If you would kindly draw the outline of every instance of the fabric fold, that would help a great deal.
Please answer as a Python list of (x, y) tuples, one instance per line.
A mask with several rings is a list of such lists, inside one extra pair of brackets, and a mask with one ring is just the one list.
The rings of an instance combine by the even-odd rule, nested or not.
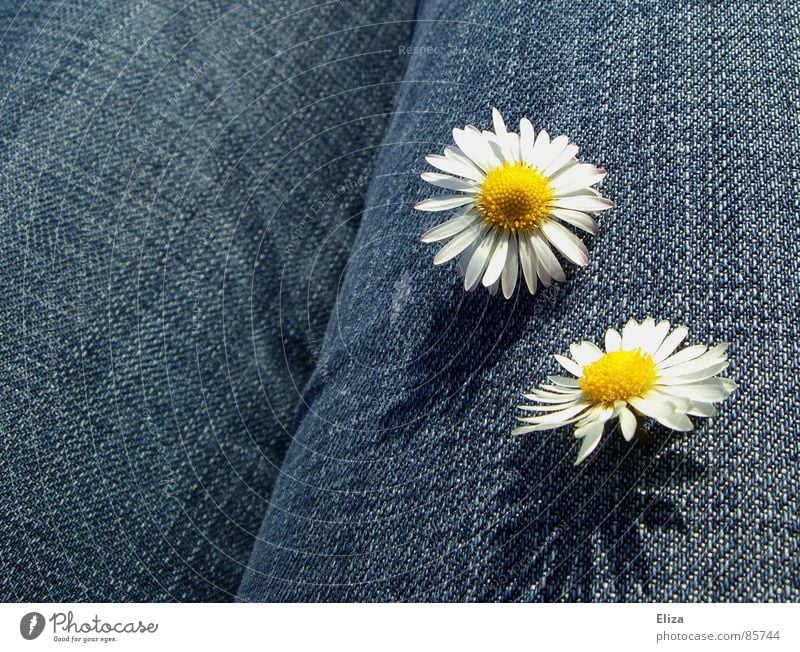
[[(240, 600), (677, 601), (790, 600), (799, 598), (794, 492), (800, 453), (793, 379), (799, 371), (792, 352), (800, 331), (795, 310), (799, 285), (796, 188), (780, 180), (786, 152), (798, 142), (798, 94), (785, 80), (797, 76), (787, 38), (800, 18), (796, 4), (571, 3), (422, 0), (404, 78), (319, 359), (304, 396), (306, 407), (285, 460), (238, 595)], [(601, 189), (618, 206), (598, 217), (598, 234), (583, 237), (590, 253), (587, 268), (568, 267), (565, 284), (504, 300), (485, 293), (465, 294), (453, 261), (434, 267), (435, 246), (419, 240), (435, 223), (432, 214), (412, 207), (431, 193), (419, 175), (429, 169), (424, 158), (452, 142), (452, 128), (470, 124), (489, 129), (494, 105), (510, 125), (526, 117), (553, 136), (568, 134), (583, 146), (580, 155), (609, 171)], [(686, 435), (650, 424), (650, 444), (628, 443), (619, 431), (609, 434), (583, 466), (573, 467), (576, 442), (568, 430), (511, 437), (521, 392), (559, 370), (551, 355), (583, 340), (601, 342), (606, 328), (650, 315), (688, 326), (698, 342), (731, 342), (729, 375), (741, 385), (736, 397)]]

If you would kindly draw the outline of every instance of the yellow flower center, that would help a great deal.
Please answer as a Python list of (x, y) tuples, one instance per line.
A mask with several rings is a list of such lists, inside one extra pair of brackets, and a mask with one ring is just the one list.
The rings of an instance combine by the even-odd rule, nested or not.
[(638, 350), (608, 352), (596, 361), (583, 367), (583, 374), (578, 380), (581, 391), (590, 402), (599, 403), (612, 403), (617, 400), (624, 400), (641, 395), (654, 386), (656, 379), (656, 366), (651, 356)]
[(477, 206), (485, 220), (491, 224), (505, 230), (515, 231), (529, 229), (538, 225), (549, 213), (549, 205), (553, 198), (553, 191), (547, 177), (537, 170), (523, 163), (517, 162), (512, 164), (506, 163), (489, 171), (481, 186), (477, 199)]

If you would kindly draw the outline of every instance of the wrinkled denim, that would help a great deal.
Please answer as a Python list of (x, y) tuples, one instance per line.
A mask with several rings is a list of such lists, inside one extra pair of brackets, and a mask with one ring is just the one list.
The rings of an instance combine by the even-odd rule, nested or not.
[[(242, 600), (779, 601), (800, 599), (798, 474), (800, 405), (797, 396), (800, 287), (798, 144), (800, 5), (792, 2), (509, 2), (422, 0), (403, 82), (317, 366), (304, 390), (298, 422), (238, 595)], [(581, 146), (581, 158), (610, 170), (602, 190), (618, 207), (600, 216), (598, 236), (586, 238), (592, 256), (588, 268), (568, 268), (567, 283), (532, 297), (523, 292), (508, 302), (482, 291), (465, 295), (453, 262), (436, 269), (431, 261), (436, 248), (419, 242), (419, 235), (443, 217), (412, 210), (413, 203), (434, 193), (417, 176), (426, 168), (423, 157), (451, 141), (450, 128), (469, 122), (488, 129), (493, 104), (514, 124), (524, 115), (552, 134), (566, 133)], [(564, 352), (574, 340), (600, 341), (605, 328), (650, 315), (689, 325), (691, 342), (731, 342), (729, 375), (741, 386), (712, 420), (697, 419), (694, 433), (678, 433), (650, 425), (650, 443), (627, 444), (616, 430), (585, 464), (573, 467), (577, 444), (569, 429), (511, 437), (519, 394), (558, 370), (551, 352)]]
[(0, 601), (225, 600), (235, 594), (292, 431), (296, 404), (315, 364), (405, 60), (397, 51), (408, 43), (415, 2), (284, 0), (240, 3), (147, 1), (6, 2), (0, 9), (0, 170), (0, 247), (2, 299), (0, 387)]

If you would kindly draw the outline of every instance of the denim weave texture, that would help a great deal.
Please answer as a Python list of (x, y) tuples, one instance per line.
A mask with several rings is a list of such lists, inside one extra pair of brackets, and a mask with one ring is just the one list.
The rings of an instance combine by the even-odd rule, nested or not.
[[(243, 600), (683, 601), (786, 601), (800, 598), (797, 485), (800, 453), (798, 392), (800, 185), (798, 181), (800, 5), (794, 2), (509, 2), (423, 0), (417, 15), (411, 53), (319, 360), (305, 390), (295, 430), (238, 596)], [(426, 154), (440, 152), (454, 126), (490, 127), (490, 106), (498, 106), (511, 126), (527, 115), (536, 128), (569, 135), (581, 148), (581, 159), (609, 169), (602, 191), (618, 205), (599, 217), (599, 234), (585, 239), (592, 255), (588, 268), (568, 267), (567, 283), (532, 296), (522, 292), (507, 302), (484, 291), (465, 295), (454, 263), (433, 267), (434, 246), (420, 243), (418, 236), (443, 216), (413, 210), (414, 203), (434, 193), (419, 178)], [(689, 343), (731, 342), (729, 375), (741, 386), (712, 420), (695, 419), (696, 431), (679, 434), (651, 424), (649, 444), (627, 444), (615, 429), (585, 464), (572, 466), (578, 444), (568, 429), (511, 437), (519, 394), (559, 370), (550, 353), (564, 353), (572, 341), (601, 341), (605, 328), (650, 315), (690, 327)]]
[(311, 374), (361, 213), (368, 184), (406, 59), (397, 52), (409, 42), (414, 2), (276, 0), (271, 2), (70, 1), (5, 3), (0, 8), (0, 127), (2, 296), (0, 390), (0, 599), (4, 601), (79, 601), (230, 600), (236, 592), (291, 434), (298, 395)]

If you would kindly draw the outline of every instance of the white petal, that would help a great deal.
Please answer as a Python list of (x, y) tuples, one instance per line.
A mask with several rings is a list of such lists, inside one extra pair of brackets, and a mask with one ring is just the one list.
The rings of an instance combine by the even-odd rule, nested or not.
[(546, 287), (551, 287), (553, 279), (548, 272), (548, 265), (540, 259), (536, 252), (536, 248), (534, 245), (534, 239), (529, 235), (527, 239), (532, 255), (532, 259), (535, 264), (535, 268), (536, 274), (541, 283)]
[(535, 431), (554, 430), (572, 422), (557, 423), (547, 423), (527, 425), (516, 428), (510, 432), (513, 435), (520, 435)]
[(439, 251), (434, 257), (433, 261), (434, 265), (442, 264), (447, 261), (458, 255), (478, 239), (483, 237), (488, 230), (482, 223), (475, 223), (456, 236), (445, 245)]
[(489, 261), (497, 239), (495, 232), (490, 232), (479, 245), (475, 251), (468, 265), (464, 280), (464, 286), (466, 290), (472, 289), (483, 273)]
[(423, 211), (443, 211), (474, 203), (475, 199), (472, 195), (444, 195), (442, 196), (430, 198), (417, 203), (413, 208)]
[(577, 465), (583, 462), (595, 449), (601, 440), (605, 424), (602, 422), (596, 422), (585, 427), (582, 432), (582, 441), (581, 446), (574, 464)]
[(574, 361), (562, 355), (558, 354), (554, 354), (555, 358), (564, 369), (578, 377), (582, 376), (583, 371), (581, 366)]
[[(649, 340), (654, 336), (655, 326), (655, 320), (650, 317), (645, 318), (641, 324), (638, 324), (634, 330), (634, 335), (630, 347), (625, 348), (636, 348), (645, 351)], [(624, 332), (623, 333), (623, 342), (625, 341)]]
[[(560, 393), (572, 395), (576, 392), (580, 393), (580, 390), (576, 381), (574, 386), (571, 386), (543, 384), (541, 386), (542, 389), (555, 393)], [(577, 380), (575, 379), (564, 379), (567, 380)], [(555, 378), (563, 378), (561, 377), (552, 377)]]
[(607, 210), (613, 207), (615, 203), (610, 200), (600, 197), (578, 195), (578, 196), (555, 197), (551, 202), (551, 206), (559, 208), (564, 208), (574, 210), (596, 212)]
[(538, 412), (542, 413), (545, 412), (552, 412), (560, 410), (576, 405), (581, 400), (581, 396), (576, 396), (566, 403), (552, 403), (541, 405), (520, 405), (518, 408), (525, 411)]
[(480, 182), (484, 180), (485, 176), (480, 170), (473, 165), (444, 156), (436, 155), (428, 155), (425, 159), (430, 165), (444, 172)]
[(532, 159), (529, 164), (541, 170), (545, 166), (542, 162), (545, 153), (549, 150), (550, 140), (548, 133), (543, 129), (538, 134), (536, 138), (532, 149), (531, 158)]
[(550, 392), (539, 389), (534, 389), (531, 394), (523, 394), (527, 399), (533, 401), (537, 401), (547, 403), (567, 403), (572, 402), (581, 395), (580, 390), (575, 390), (568, 394)]
[(659, 386), (658, 390), (672, 396), (685, 398), (692, 402), (707, 403), (712, 403), (721, 401), (728, 397), (736, 388), (736, 384), (728, 379), (720, 378), (691, 384), (668, 386)]
[(535, 396), (550, 397), (570, 395), (573, 396), (581, 394), (581, 390), (578, 388), (568, 388), (557, 386), (555, 391), (549, 389), (545, 389), (546, 385), (543, 385), (538, 388), (531, 390)]
[(637, 423), (636, 416), (628, 408), (624, 407), (620, 409), (618, 417), (622, 434), (626, 441), (631, 441), (636, 431)]
[(724, 343), (709, 349), (701, 355), (682, 363), (665, 367), (662, 366), (659, 370), (659, 375), (665, 378), (673, 378), (681, 376), (688, 376), (727, 361), (727, 356), (724, 354), (728, 347), (728, 343)]
[(558, 208), (550, 208), (549, 211), (551, 216), (559, 219), (578, 228), (591, 234), (596, 235), (597, 231), (597, 227), (595, 221), (587, 214), (580, 211)]
[(581, 430), (595, 422), (606, 423), (615, 413), (613, 408), (601, 404), (599, 405), (595, 405), (589, 410), (581, 416), (580, 420), (575, 423), (576, 427), (575, 436), (581, 436)]
[(499, 160), (506, 160), (509, 153), (507, 149), (494, 133), (490, 131), (483, 131), (482, 134), (488, 143), (495, 157)]
[(536, 261), (534, 252), (528, 238), (523, 234), (519, 234), (518, 236), (520, 263), (523, 273), (524, 278), (530, 294), (535, 294), (537, 290), (537, 284)]
[[(571, 168), (579, 163), (577, 157), (573, 156), (559, 167), (554, 169), (552, 175), (556, 176), (566, 172)], [(575, 148), (572, 150), (577, 152), (577, 146), (570, 146)], [(596, 195), (600, 196), (599, 191)]]
[(631, 397), (628, 401), (635, 409), (649, 417), (656, 418), (667, 416), (675, 413), (675, 408), (673, 404), (668, 402), (649, 398), (647, 399), (640, 397)]
[(459, 273), (462, 278), (465, 274), (470, 260), (473, 254), (479, 243), (479, 240), (474, 240), (461, 254), (458, 261)]
[(667, 427), (677, 431), (689, 431), (693, 430), (693, 424), (686, 414), (678, 413), (673, 413), (673, 414), (657, 417), (656, 420)]
[(536, 163), (537, 167), (544, 172), (557, 157), (560, 156), (569, 143), (568, 137), (564, 135), (561, 135), (552, 140), (546, 150), (542, 154), (541, 158)]
[(545, 176), (551, 176), (558, 172), (568, 163), (574, 160), (573, 158), (578, 151), (579, 147), (573, 144), (568, 144), (561, 153), (557, 156), (549, 163), (544, 172)]
[(494, 129), (495, 133), (499, 136), (503, 136), (507, 133), (507, 129), (501, 114), (497, 108), (493, 107), (492, 110), (492, 117)]
[(622, 345), (622, 339), (618, 331), (609, 327), (605, 334), (605, 341), (604, 343), (606, 352), (611, 352), (620, 350)]
[(496, 244), (490, 258), (485, 271), (482, 282), (485, 287), (489, 287), (499, 280), (504, 268), (506, 264), (508, 250), (509, 236), (508, 232), (504, 232), (497, 236)]
[(518, 254), (518, 241), (516, 233), (509, 238), (507, 260), (501, 278), (503, 294), (506, 299), (511, 299), (516, 285), (520, 265)]
[(692, 403), (688, 399), (663, 392), (661, 387), (657, 387), (652, 389), (640, 398), (662, 404), (671, 408), (672, 412), (685, 413), (690, 409)]
[(643, 333), (641, 338), (642, 350), (652, 356), (656, 352), (663, 342), (666, 335), (669, 331), (670, 325), (668, 321), (663, 320)]
[[(467, 292), (471, 292), (477, 289), (480, 285), (480, 276), (469, 285), (467, 285), (465, 281), (464, 288)], [(465, 266), (464, 278), (466, 279), (466, 271), (469, 267), (469, 265), (474, 257), (476, 251), (478, 247), (475, 247), (470, 255), (470, 257)]]
[(632, 350), (640, 347), (640, 343), (639, 336), (640, 326), (634, 319), (630, 319), (623, 328), (622, 333), (622, 350)]
[(646, 317), (641, 324), (642, 336), (644, 337), (648, 331), (652, 331), (655, 327), (655, 322), (654, 318), (650, 317)]
[(607, 172), (605, 169), (596, 167), (590, 164), (577, 164), (567, 168), (551, 179), (551, 183), (554, 189), (560, 193), (567, 193), (575, 189), (592, 186), (600, 181), (606, 176)]
[(657, 364), (660, 371), (670, 367), (684, 363), (699, 357), (705, 353), (709, 347), (699, 344), (684, 348), (666, 359)]
[(521, 161), (521, 145), (520, 138), (519, 134), (514, 132), (510, 132), (507, 137), (512, 156), (514, 161)]
[(541, 225), (541, 230), (544, 236), (569, 260), (575, 264), (581, 266), (587, 265), (589, 260), (588, 251), (584, 244), (572, 233), (560, 224), (552, 220), (545, 219)]
[(652, 357), (655, 362), (658, 363), (670, 356), (686, 337), (688, 333), (688, 329), (684, 326), (680, 326), (667, 336)]
[(576, 378), (572, 378), (560, 376), (548, 376), (548, 380), (558, 386), (569, 388), (578, 388), (579, 386), (578, 382)]
[(488, 290), (491, 296), (496, 296), (498, 292), (500, 282), (499, 279), (496, 281), (488, 287)]
[(537, 231), (530, 233), (530, 243), (532, 244), (539, 266), (536, 271), (542, 270), (546, 271), (546, 278), (541, 274), (539, 275), (544, 285), (549, 285), (550, 277), (564, 283), (566, 278), (562, 268), (543, 236)]
[(530, 423), (543, 424), (549, 424), (558, 423), (564, 425), (572, 422), (579, 418), (582, 412), (590, 407), (588, 403), (584, 402), (579, 403), (561, 410), (531, 417), (525, 417), (520, 419)]
[(554, 421), (542, 421), (538, 418), (545, 415), (537, 415), (535, 416), (531, 416), (517, 417), (517, 420), (522, 423), (529, 424), (529, 427), (534, 430), (546, 430), (560, 427), (574, 423), (574, 419), (570, 419), (562, 421), (558, 420)]
[(688, 415), (704, 417), (714, 417), (717, 413), (717, 409), (713, 404), (701, 402), (693, 402), (688, 412)]
[(559, 395), (559, 398), (535, 397), (534, 398), (537, 403), (534, 405), (520, 405), (518, 409), (533, 410), (531, 409), (541, 410), (547, 408), (554, 410), (565, 408), (575, 404), (583, 398), (579, 395), (567, 396)]
[(479, 168), (486, 172), (495, 167), (499, 166), (502, 162), (498, 160), (488, 143), (481, 133), (476, 129), (468, 127), (464, 129), (453, 128), (453, 137), (456, 144)]
[(554, 196), (560, 198), (590, 197), (597, 199), (604, 199), (597, 189), (587, 187), (583, 187), (567, 192), (557, 191)]
[(570, 352), (577, 363), (583, 366), (590, 364), (598, 360), (603, 356), (603, 352), (593, 343), (586, 341), (579, 343), (574, 343), (570, 345)]
[(684, 374), (673, 377), (663, 378), (659, 378), (657, 382), (660, 385), (670, 386), (694, 383), (709, 379), (723, 372), (729, 365), (729, 361), (725, 360), (711, 365), (690, 374)]
[[(476, 167), (474, 163), (461, 149), (454, 145), (448, 145), (444, 147), (444, 156), (461, 163), (471, 168), (478, 170), (480, 169)], [(480, 177), (483, 177), (482, 172)]]
[(469, 193), (474, 193), (478, 192), (480, 188), (477, 183), (464, 179), (451, 176), (446, 174), (431, 172), (423, 172), (420, 177), (429, 184), (447, 189)]
[(470, 210), (432, 228), (421, 236), (421, 241), (427, 243), (434, 242), (449, 238), (459, 233), (478, 220), (479, 214), (474, 211)]
[(520, 150), (521, 160), (529, 165), (533, 165), (534, 130), (532, 125), (527, 118), (520, 119)]

